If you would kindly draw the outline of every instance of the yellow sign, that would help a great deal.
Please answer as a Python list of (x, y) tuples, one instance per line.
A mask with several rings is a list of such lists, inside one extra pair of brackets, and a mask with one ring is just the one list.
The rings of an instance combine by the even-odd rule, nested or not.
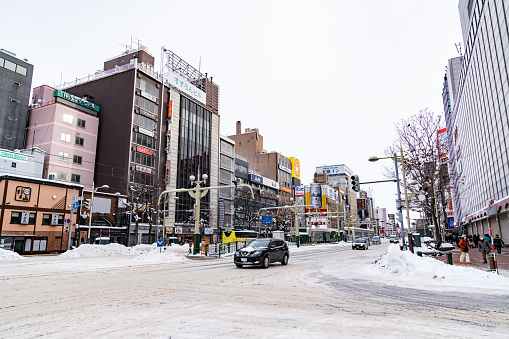
[(292, 177), (294, 177), (300, 180), (301, 178), (301, 171), (300, 160), (297, 159), (293, 157), (288, 158), (290, 159), (292, 166)]

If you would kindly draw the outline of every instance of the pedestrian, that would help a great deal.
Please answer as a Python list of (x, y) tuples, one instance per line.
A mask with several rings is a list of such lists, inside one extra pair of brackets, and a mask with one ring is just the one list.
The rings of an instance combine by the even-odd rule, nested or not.
[(488, 234), (484, 234), (486, 235), (481, 239), (479, 240), (478, 245), (479, 250), (482, 254), (484, 264), (485, 263), (487, 263), (487, 261), (486, 257), (491, 251), (490, 236), (489, 238)]
[(479, 236), (478, 234), (474, 234), (472, 237), (474, 245), (475, 248), (476, 246), (476, 248), (480, 245), (478, 244), (480, 239), (479, 240)]
[(493, 239), (493, 242), (494, 246), (497, 251), (498, 254), (501, 254), (501, 249), (504, 245), (503, 239), (502, 239), (497, 233)]
[(459, 243), (460, 239), (458, 235), (455, 235), (455, 241), (457, 246), (459, 247)]
[(189, 250), (188, 254), (192, 254), (192, 242), (189, 242)]
[(472, 237), (473, 236), (468, 236), (467, 239), (468, 245), (469, 243), (469, 247), (471, 250), (474, 246), (474, 243)]
[[(460, 263), (464, 263), (471, 264), (468, 252), (469, 248), (469, 246), (466, 235), (463, 235), (461, 239), (458, 244), (461, 250)], [(466, 262), (465, 260), (466, 258)]]

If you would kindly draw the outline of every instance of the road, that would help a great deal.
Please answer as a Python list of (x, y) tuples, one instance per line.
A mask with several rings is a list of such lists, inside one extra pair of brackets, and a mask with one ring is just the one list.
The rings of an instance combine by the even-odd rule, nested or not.
[(98, 260), (113, 262), (119, 258), (77, 258), (41, 257), (25, 262), (0, 262), (0, 337), (36, 337), (67, 338), (71, 335), (80, 338), (108, 337), (191, 338), (234, 338), (246, 336), (261, 338), (334, 338), (343, 337), (384, 338), (444, 336), (450, 338), (506, 338), (509, 333), (509, 305), (507, 296), (469, 293), (458, 288), (458, 292), (443, 292), (410, 287), (402, 288), (389, 285), (369, 274), (368, 267), (387, 250), (387, 244), (370, 246), (368, 251), (353, 251), (348, 247), (292, 254), (288, 266), (273, 264), (267, 269), (249, 267), (241, 269), (234, 267), (232, 258), (197, 260), (166, 264), (138, 265), (95, 268)]

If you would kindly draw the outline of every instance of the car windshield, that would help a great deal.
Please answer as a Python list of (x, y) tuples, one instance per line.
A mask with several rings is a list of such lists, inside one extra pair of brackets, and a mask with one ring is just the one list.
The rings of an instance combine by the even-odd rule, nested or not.
[(380, 238), (377, 236), (375, 236), (371, 239), (375, 240), (379, 240)]
[(397, 239), (397, 236), (390, 236), (390, 239)]
[(355, 239), (355, 243), (363, 243), (367, 241), (363, 238), (358, 238), (360, 239)]
[(270, 243), (270, 239), (257, 239), (248, 243), (246, 246), (247, 247), (257, 248), (262, 247), (268, 247), (269, 243)]

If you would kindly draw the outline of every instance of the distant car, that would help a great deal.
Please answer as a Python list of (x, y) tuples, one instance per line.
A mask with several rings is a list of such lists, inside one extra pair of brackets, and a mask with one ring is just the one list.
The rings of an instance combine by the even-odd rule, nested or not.
[(369, 247), (369, 243), (367, 238), (358, 238), (357, 240), (356, 238), (352, 244), (352, 250), (359, 249), (368, 249)]
[(381, 244), (381, 238), (378, 236), (373, 236), (372, 239), (372, 243), (375, 244)]
[(399, 237), (396, 235), (391, 235), (389, 239), (390, 243), (399, 243)]
[(234, 255), (234, 263), (239, 269), (245, 265), (260, 266), (267, 269), (270, 263), (279, 262), (283, 265), (287, 265), (289, 258), (289, 251), (288, 246), (284, 240), (277, 238), (260, 238), (251, 241), (244, 247), (236, 251)]

